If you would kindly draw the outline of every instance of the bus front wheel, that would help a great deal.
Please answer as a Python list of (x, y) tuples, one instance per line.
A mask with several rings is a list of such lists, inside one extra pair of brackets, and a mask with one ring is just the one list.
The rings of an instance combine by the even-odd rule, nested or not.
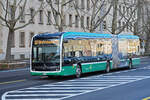
[(78, 65), (77, 64), (76, 71), (76, 76), (77, 78), (81, 77), (82, 71), (81, 72), (81, 67)]

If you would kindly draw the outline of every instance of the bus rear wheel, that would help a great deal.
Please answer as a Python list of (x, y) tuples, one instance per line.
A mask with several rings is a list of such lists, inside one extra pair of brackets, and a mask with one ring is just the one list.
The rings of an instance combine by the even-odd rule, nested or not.
[(130, 59), (129, 62), (129, 69), (132, 69), (133, 68), (132, 63), (132, 59)]
[(107, 62), (106, 69), (106, 73), (109, 73), (110, 71), (110, 62)]
[(81, 68), (79, 65), (77, 65), (76, 70), (76, 77), (79, 78), (80, 78), (82, 73)]

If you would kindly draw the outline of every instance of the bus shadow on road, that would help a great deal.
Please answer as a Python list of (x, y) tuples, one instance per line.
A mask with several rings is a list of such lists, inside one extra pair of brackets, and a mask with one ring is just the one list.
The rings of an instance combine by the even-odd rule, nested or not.
[[(72, 76), (41, 76), (39, 80), (49, 80), (62, 81), (76, 79), (76, 76), (74, 75)], [(98, 71), (96, 72), (85, 73), (81, 75), (81, 79), (83, 77), (88, 77), (98, 75), (102, 75), (109, 74), (104, 71)], [(114, 69), (109, 72), (110, 73), (119, 72), (129, 70), (131, 70), (127, 67), (123, 67), (125, 68)], [(135, 69), (137, 68), (132, 68)]]

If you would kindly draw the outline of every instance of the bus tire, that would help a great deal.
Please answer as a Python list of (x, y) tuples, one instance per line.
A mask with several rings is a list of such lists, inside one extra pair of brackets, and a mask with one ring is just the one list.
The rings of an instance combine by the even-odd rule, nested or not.
[(108, 60), (106, 67), (106, 73), (109, 73), (110, 71), (110, 62)]
[(79, 78), (80, 78), (82, 73), (81, 67), (82, 66), (78, 65), (76, 67), (76, 77)]
[(132, 59), (130, 57), (129, 62), (129, 69), (132, 69), (133, 67), (132, 63)]

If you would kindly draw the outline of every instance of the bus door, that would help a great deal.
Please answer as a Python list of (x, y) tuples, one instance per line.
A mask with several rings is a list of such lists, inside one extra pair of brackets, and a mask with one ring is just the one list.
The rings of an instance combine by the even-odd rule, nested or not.
[(118, 50), (119, 48), (118, 53), (119, 51), (119, 56), (120, 62), (119, 67), (123, 67), (128, 66), (128, 39), (124, 38), (118, 38)]

